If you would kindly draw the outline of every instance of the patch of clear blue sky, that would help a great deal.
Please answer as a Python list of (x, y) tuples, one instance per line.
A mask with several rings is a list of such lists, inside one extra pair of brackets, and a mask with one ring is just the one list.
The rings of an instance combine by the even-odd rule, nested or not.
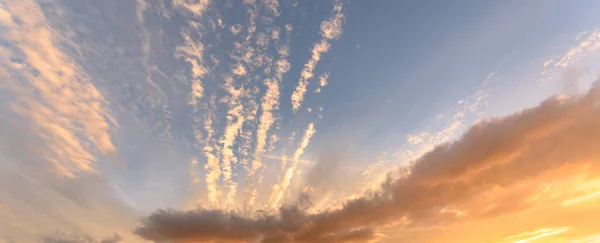
[[(577, 33), (597, 27), (600, 22), (596, 10), (600, 8), (600, 3), (592, 1), (353, 1), (345, 5), (346, 22), (343, 37), (335, 43), (317, 69), (331, 72), (329, 85), (322, 96), (316, 96), (312, 101), (322, 104), (326, 112), (323, 120), (318, 122), (316, 138), (328, 136), (328, 132), (342, 129), (341, 133), (361, 131), (362, 137), (360, 144), (376, 153), (383, 149), (402, 145), (385, 144), (391, 142), (401, 143), (407, 133), (418, 131), (438, 114), (455, 105), (457, 101), (474, 92), (490, 73), (506, 76), (514, 72), (515, 68), (551, 55), (557, 46), (572, 42)], [(514, 85), (509, 79), (503, 84), (495, 84), (496, 88), (503, 89), (505, 85)]]

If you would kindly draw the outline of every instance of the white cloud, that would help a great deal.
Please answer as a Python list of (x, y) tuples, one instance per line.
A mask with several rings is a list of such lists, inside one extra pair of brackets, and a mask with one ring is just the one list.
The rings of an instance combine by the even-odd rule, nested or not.
[(231, 25), (230, 30), (233, 35), (237, 35), (238, 34), (242, 31), (243, 27), (242, 25), (238, 24), (232, 26)]
[(543, 68), (541, 72), (541, 81), (544, 82), (552, 79), (556, 77), (556, 75), (562, 72), (562, 70), (575, 64), (580, 60), (600, 50), (600, 29), (595, 29), (591, 31), (583, 31), (576, 36), (577, 43), (573, 45), (567, 50), (563, 54), (557, 55), (547, 60), (543, 64)]
[(324, 73), (320, 76), (319, 77), (319, 84), (321, 87), (325, 87), (328, 83), (328, 81), (329, 73)]
[(334, 13), (333, 17), (325, 21), (321, 24), (321, 35), (325, 38), (330, 40), (337, 39), (341, 36), (342, 32), (342, 27), (344, 19), (344, 15), (341, 13), (342, 9), (342, 4), (338, 2), (334, 6), (334, 10), (333, 8)]
[(545, 61), (543, 65), (545, 67), (546, 67), (552, 64), (553, 62), (554, 64), (554, 60), (550, 59), (546, 61)]
[(312, 136), (314, 135), (315, 131), (314, 124), (310, 123), (305, 131), (299, 146), (294, 153), (292, 159), (292, 163), (291, 167), (286, 170), (282, 178), (277, 191), (273, 191), (274, 196), (271, 198), (275, 198), (273, 203), (271, 206), (272, 208), (276, 208), (279, 206), (285, 192), (290, 184), (291, 180), (296, 172), (300, 159), (303, 154), (305, 149), (308, 145)]
[(247, 74), (246, 68), (241, 64), (238, 64), (234, 66), (236, 67), (232, 70), (232, 73), (238, 76), (243, 76)]
[(425, 137), (429, 135), (429, 133), (427, 132), (422, 132), (416, 135), (410, 135), (410, 133), (407, 137), (407, 141), (411, 144), (413, 144), (415, 145), (419, 144), (423, 142)]
[(227, 196), (226, 202), (229, 207), (233, 205), (237, 188), (237, 183), (232, 180), (233, 173), (232, 166), (233, 161), (238, 161), (233, 152), (233, 144), (240, 133), (243, 125), (246, 120), (244, 113), (244, 106), (240, 101), (241, 96), (244, 91), (242, 88), (236, 89), (233, 84), (234, 80), (231, 76), (224, 77), (225, 83), (224, 87), (228, 94), (227, 104), (229, 108), (226, 116), (227, 122), (223, 135), (219, 141), (222, 147), (221, 152), (221, 163), (223, 178), (229, 189)]
[(342, 35), (342, 27), (344, 20), (344, 14), (341, 12), (342, 8), (342, 4), (338, 2), (334, 4), (333, 16), (321, 23), (321, 40), (314, 45), (311, 51), (312, 54), (310, 59), (305, 65), (302, 71), (297, 85), (291, 97), (292, 106), (294, 111), (297, 111), (300, 107), (302, 103), (310, 80), (314, 76), (314, 71), (323, 53), (327, 52), (330, 47), (330, 41), (337, 39)]
[(184, 60), (191, 65), (191, 90), (189, 96), (189, 103), (193, 105), (198, 105), (198, 99), (203, 98), (204, 88), (201, 79), (208, 73), (208, 69), (203, 65), (203, 56), (204, 46), (201, 42), (193, 40), (188, 32), (189, 30), (181, 31), (181, 35), (184, 40), (183, 44), (176, 47), (175, 56)]
[[(554, 63), (554, 67), (566, 67), (571, 64), (588, 55), (600, 49), (600, 29), (595, 29), (588, 34), (586, 38), (581, 38), (584, 39), (571, 48), (561, 57)], [(545, 67), (547, 62), (550, 66), (549, 59), (544, 65)]]
[(203, 14), (206, 10), (210, 2), (209, 0), (172, 0), (173, 5), (189, 12), (198, 17), (202, 16)]
[(205, 177), (205, 181), (207, 188), (208, 192), (207, 196), (211, 206), (219, 207), (219, 199), (220, 193), (219, 188), (217, 182), (221, 174), (221, 170), (218, 157), (216, 155), (218, 152), (212, 144), (211, 141), (214, 135), (214, 131), (212, 127), (212, 116), (206, 116), (204, 123), (204, 128), (207, 132), (205, 145), (203, 147), (203, 152), (207, 160), (204, 168), (207, 172)]

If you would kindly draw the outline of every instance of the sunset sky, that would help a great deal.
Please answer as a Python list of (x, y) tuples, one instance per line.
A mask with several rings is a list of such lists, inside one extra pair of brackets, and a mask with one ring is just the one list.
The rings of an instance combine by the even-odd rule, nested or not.
[(166, 243), (372, 243), (591, 243), (600, 242), (600, 16), (600, 1), (533, 0), (529, 1), (255, 0), (0, 0), (0, 242), (84, 243), (147, 242)]

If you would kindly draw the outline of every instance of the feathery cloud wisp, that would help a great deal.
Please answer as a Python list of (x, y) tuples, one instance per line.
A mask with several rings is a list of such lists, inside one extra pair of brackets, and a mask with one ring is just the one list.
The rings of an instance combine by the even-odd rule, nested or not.
[[(3, 29), (3, 36), (11, 45), (2, 45), (0, 48), (2, 67), (3, 82), (16, 99), (11, 105), (13, 112), (31, 121), (32, 130), (39, 131), (38, 136), (47, 143), (43, 150), (46, 157), (54, 166), (55, 171), (59, 176), (74, 177), (80, 171), (94, 171), (94, 163), (96, 159), (93, 148), (97, 148), (103, 154), (108, 155), (116, 153), (116, 149), (111, 140), (110, 129), (112, 125), (117, 126), (116, 121), (108, 109), (108, 102), (86, 74), (60, 47), (59, 42), (63, 40), (63, 36), (56, 32), (47, 24), (39, 4), (29, 1), (20, 1), (0, 8), (0, 23)], [(14, 82), (20, 79), (27, 82)]]
[(173, 5), (180, 8), (185, 10), (198, 17), (203, 15), (203, 14), (206, 10), (210, 2), (209, 0), (172, 0)]
[(215, 132), (213, 128), (212, 116), (211, 112), (205, 115), (204, 126), (204, 130), (206, 130), (206, 136), (204, 140), (203, 152), (207, 160), (203, 168), (207, 171), (205, 178), (205, 182), (207, 187), (208, 192), (207, 196), (208, 196), (209, 203), (213, 206), (219, 206), (219, 202), (218, 198), (220, 195), (218, 188), (217, 182), (221, 174), (221, 169), (219, 165), (219, 160), (217, 156), (218, 152), (215, 148), (216, 147), (212, 142)]
[(302, 70), (298, 83), (291, 97), (292, 106), (294, 111), (296, 111), (301, 107), (310, 79), (314, 76), (314, 71), (320, 59), (322, 54), (327, 52), (330, 47), (330, 41), (338, 39), (342, 33), (342, 28), (344, 20), (344, 15), (342, 12), (342, 3), (338, 2), (334, 4), (333, 12), (333, 16), (329, 19), (321, 23), (321, 40), (314, 45), (312, 49), (312, 53), (311, 57)]
[(582, 41), (576, 45), (569, 49), (569, 51), (562, 56), (559, 60), (555, 62), (552, 59), (545, 61), (544, 66), (550, 65), (551, 62), (554, 62), (554, 67), (566, 67), (571, 64), (575, 62), (583, 57), (600, 49), (600, 29), (596, 29), (590, 33), (587, 38)]
[(277, 207), (283, 198), (284, 194), (286, 191), (290, 183), (292, 178), (296, 172), (300, 159), (303, 154), (305, 149), (308, 145), (312, 136), (314, 135), (315, 131), (314, 124), (310, 123), (305, 131), (301, 141), (292, 158), (292, 163), (291, 167), (286, 170), (282, 178), (277, 191), (273, 191), (274, 197), (274, 203), (270, 206)]
[(184, 60), (191, 65), (191, 75), (192, 79), (191, 84), (191, 91), (189, 95), (189, 103), (193, 105), (198, 105), (198, 99), (203, 97), (204, 89), (201, 79), (205, 76), (208, 71), (202, 62), (203, 58), (204, 45), (200, 42), (195, 41), (191, 38), (189, 33), (186, 31), (182, 31), (181, 35), (184, 40), (184, 44), (176, 47), (175, 56)]
[(232, 180), (233, 173), (232, 166), (232, 161), (235, 157), (232, 147), (235, 140), (238, 136), (246, 119), (244, 115), (244, 106), (240, 101), (240, 97), (245, 92), (243, 88), (236, 89), (233, 84), (233, 78), (226, 75), (224, 87), (230, 96), (228, 104), (229, 108), (226, 118), (227, 118), (227, 124), (222, 137), (219, 142), (222, 144), (221, 155), (221, 164), (223, 176), (225, 182), (229, 188), (229, 192), (227, 194), (227, 205), (232, 206), (234, 202), (234, 198), (237, 190), (237, 183)]

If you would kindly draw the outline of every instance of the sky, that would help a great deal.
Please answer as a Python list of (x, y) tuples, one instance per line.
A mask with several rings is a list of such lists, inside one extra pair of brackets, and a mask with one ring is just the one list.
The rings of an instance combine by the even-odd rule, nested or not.
[(288, 243), (436, 242), (585, 243), (600, 242), (600, 167), (600, 15), (600, 1), (417, 1), (179, 0), (0, 0), (0, 242), (87, 243), (135, 242)]

